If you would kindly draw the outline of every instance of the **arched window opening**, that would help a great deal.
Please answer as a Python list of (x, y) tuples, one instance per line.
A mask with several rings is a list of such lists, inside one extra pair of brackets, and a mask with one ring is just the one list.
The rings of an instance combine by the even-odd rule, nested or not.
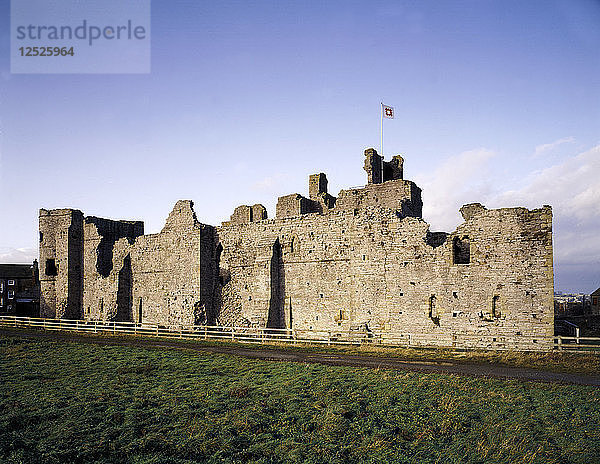
[(436, 296), (432, 294), (429, 299), (429, 317), (436, 326), (440, 326), (440, 321), (438, 312), (436, 304)]
[(437, 318), (436, 299), (435, 295), (431, 295), (429, 299), (429, 317), (432, 319)]
[(267, 324), (267, 328), (277, 328), (281, 329), (285, 327), (286, 322), (285, 317), (284, 301), (285, 295), (285, 281), (284, 266), (282, 256), (282, 248), (279, 239), (276, 239), (272, 251), (272, 256), (270, 266), (270, 291), (271, 295), (269, 304), (269, 308)]

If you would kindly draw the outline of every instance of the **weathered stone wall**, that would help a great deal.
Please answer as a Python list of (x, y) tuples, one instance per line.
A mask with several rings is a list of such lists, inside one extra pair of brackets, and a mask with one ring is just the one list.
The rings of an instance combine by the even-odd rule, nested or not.
[[(199, 223), (196, 218), (191, 201), (178, 201), (169, 216), (165, 226), (159, 234), (147, 235), (137, 238), (130, 251), (133, 281), (132, 297), (134, 308), (134, 319), (139, 322), (152, 322), (167, 326), (190, 325), (198, 323), (202, 312), (212, 311), (212, 301), (214, 282), (214, 275), (202, 272), (206, 267), (201, 266), (201, 256), (214, 259), (214, 247), (212, 238), (213, 228)], [(207, 262), (209, 272), (215, 267)], [(210, 244), (210, 251), (206, 245), (207, 240)]]
[[(520, 208), (485, 211), (467, 221), (441, 243), (429, 239), (427, 224), (417, 217), (398, 218), (396, 211), (368, 208), (355, 215), (353, 211), (338, 211), (325, 215), (311, 214), (300, 217), (265, 221), (244, 227), (221, 227), (217, 233), (224, 249), (220, 265), (231, 274), (228, 293), (236, 296), (224, 302), (220, 317), (225, 320), (264, 326), (268, 319), (273, 281), (269, 266), (274, 258), (273, 248), (278, 240), (284, 250), (280, 275), (284, 276), (284, 327), (318, 330), (350, 330), (369, 329), (425, 335), (441, 344), (452, 344), (454, 335), (498, 335), (496, 343), (509, 345), (519, 343), (519, 337), (553, 336), (551, 212), (549, 207), (532, 211)], [(453, 264), (453, 239), (458, 236), (470, 238), (470, 264)]]
[(335, 206), (335, 210), (356, 210), (356, 211), (370, 207), (392, 209), (396, 211), (401, 217), (422, 217), (422, 211), (421, 189), (412, 181), (398, 180), (394, 180), (379, 184), (370, 184), (362, 188), (356, 188), (348, 190), (341, 190), (336, 201)]
[(268, 219), (263, 205), (237, 207), (229, 221), (216, 228), (198, 222), (191, 201), (178, 201), (160, 234), (143, 235), (143, 223), (85, 217), (77, 210), (40, 210), (40, 255), (42, 271), (46, 259), (57, 259), (57, 276), (41, 274), (43, 315), (49, 316), (151, 322), (167, 326), (210, 324), (292, 328), (309, 330), (379, 332), (417, 337), (432, 344), (466, 346), (478, 344), (485, 338), (494, 347), (543, 348), (542, 337), (553, 335), (553, 280), (551, 207), (538, 209), (512, 208), (489, 210), (477, 202), (460, 208), (465, 221), (452, 233), (430, 232), (428, 224), (421, 219), (421, 190), (412, 182), (403, 180), (403, 159), (396, 156), (387, 164), (374, 150), (366, 151), (369, 182), (365, 187), (341, 191), (337, 199), (327, 193), (327, 179), (322, 173), (309, 177), (309, 198), (294, 194), (278, 198), (276, 219)]
[(124, 321), (132, 320), (131, 284), (131, 260), (129, 255), (130, 245), (134, 243), (136, 237), (143, 235), (144, 229), (143, 221), (115, 221), (90, 216), (84, 218), (83, 267), (83, 315), (85, 319), (99, 320)]
[[(266, 326), (269, 319), (283, 321), (282, 327), (322, 327), (326, 320), (321, 316), (319, 324), (319, 313), (329, 306), (338, 308), (347, 303), (346, 295), (348, 287), (337, 282), (333, 288), (330, 284), (336, 277), (347, 275), (350, 250), (348, 239), (343, 237), (344, 221), (338, 223), (338, 214), (321, 215), (312, 213), (300, 217), (268, 220), (246, 226), (220, 227), (217, 232), (223, 251), (221, 258), (221, 269), (230, 278), (223, 290), (225, 296), (219, 317), (221, 321), (233, 321), (237, 324)], [(275, 294), (276, 290), (283, 290), (283, 296)], [(325, 297), (330, 304), (325, 306)]]
[(319, 195), (328, 193), (328, 181), (324, 173), (317, 173), (309, 176), (309, 199), (317, 199)]
[(254, 206), (242, 205), (236, 207), (227, 224), (245, 224), (256, 221), (259, 221), (267, 218), (267, 210), (263, 205), (259, 204), (252, 205)]
[(247, 205), (243, 205), (236, 207), (233, 213), (230, 218), (230, 222), (233, 224), (244, 224), (252, 222), (252, 207)]
[(291, 194), (279, 198), (276, 207), (276, 217), (279, 218), (294, 217), (313, 212), (313, 201), (299, 194)]
[(151, 322), (167, 326), (196, 324), (203, 314), (211, 314), (214, 320), (215, 310), (213, 306), (216, 280), (214, 227), (201, 225), (197, 220), (190, 201), (178, 201), (160, 234), (143, 235), (143, 222), (115, 221), (93, 217), (84, 218), (81, 212), (74, 210), (40, 211), (40, 253), (41, 259), (56, 259), (57, 276), (41, 276), (42, 284), (43, 316), (95, 320)]
[(70, 209), (45, 210), (41, 209), (39, 213), (40, 248), (40, 313), (42, 317), (77, 318), (81, 317), (82, 279), (83, 227), (83, 215), (81, 211)]
[[(331, 195), (327, 192), (327, 186), (328, 182), (324, 173), (314, 174), (309, 177), (309, 199), (297, 193), (279, 197), (276, 207), (276, 217), (281, 218), (294, 217), (311, 213), (319, 213), (323, 214), (334, 208), (336, 203), (336, 198)], [(232, 223), (223, 223), (224, 226), (231, 224)], [(266, 213), (262, 219), (267, 218)]]

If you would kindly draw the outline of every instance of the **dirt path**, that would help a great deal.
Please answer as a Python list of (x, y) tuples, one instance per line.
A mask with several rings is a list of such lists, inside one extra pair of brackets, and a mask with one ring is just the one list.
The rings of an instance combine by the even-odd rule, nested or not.
[(558, 373), (540, 370), (489, 364), (473, 364), (455, 363), (448, 361), (413, 361), (397, 358), (388, 358), (364, 355), (355, 355), (336, 353), (310, 353), (299, 351), (294, 351), (293, 347), (282, 349), (273, 348), (266, 350), (240, 346), (215, 346), (191, 343), (179, 340), (158, 339), (147, 337), (123, 337), (97, 336), (70, 332), (14, 330), (2, 328), (0, 332), (1, 336), (37, 338), (99, 344), (157, 348), (181, 349), (238, 356), (254, 359), (308, 363), (317, 363), (326, 365), (393, 369), (398, 370), (497, 378), (542, 382), (600, 386), (600, 375)]

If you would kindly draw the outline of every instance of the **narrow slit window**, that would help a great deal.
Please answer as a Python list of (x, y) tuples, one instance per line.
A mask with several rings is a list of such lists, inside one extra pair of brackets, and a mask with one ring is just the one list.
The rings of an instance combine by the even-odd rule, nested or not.
[(496, 318), (500, 317), (500, 304), (499, 306), (500, 297), (497, 295), (495, 295), (492, 300), (492, 317)]
[(436, 299), (435, 295), (432, 294), (429, 299), (429, 317), (433, 323), (437, 326), (440, 326), (440, 320), (437, 309), (436, 304)]
[(435, 295), (431, 295), (429, 299), (429, 316), (432, 320), (433, 319), (437, 318), (436, 299)]

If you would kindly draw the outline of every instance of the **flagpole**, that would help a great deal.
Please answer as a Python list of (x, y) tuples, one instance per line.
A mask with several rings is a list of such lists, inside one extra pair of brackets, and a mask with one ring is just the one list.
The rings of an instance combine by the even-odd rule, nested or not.
[(381, 137), (380, 146), (381, 154), (380, 152), (381, 162), (381, 178), (380, 182), (383, 183), (383, 176), (384, 178), (383, 170), (384, 172), (383, 163), (384, 156), (383, 149), (383, 127), (384, 119), (383, 115), (384, 111), (384, 107), (383, 102), (380, 102), (381, 106), (380, 110), (381, 114)]
[(380, 144), (380, 156), (384, 157), (383, 150), (383, 104), (384, 103), (380, 102), (381, 108), (380, 107), (381, 118), (380, 129), (381, 127)]

